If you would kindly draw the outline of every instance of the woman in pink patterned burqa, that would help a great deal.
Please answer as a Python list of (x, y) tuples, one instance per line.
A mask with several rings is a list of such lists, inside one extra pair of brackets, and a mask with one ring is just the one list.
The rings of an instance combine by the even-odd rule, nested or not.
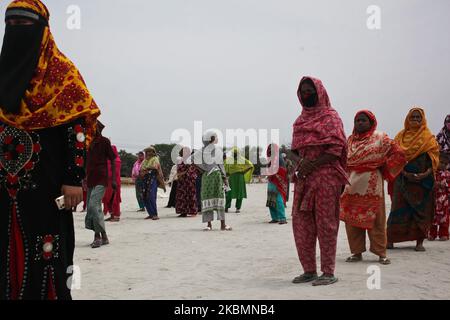
[[(299, 258), (305, 273), (293, 279), (293, 283), (301, 283), (312, 282), (313, 286), (334, 284), (338, 279), (334, 276), (337, 240), (339, 225), (340, 196), (349, 179), (346, 172), (347, 154), (347, 143), (341, 119), (336, 111), (332, 108), (327, 92), (320, 80), (310, 77), (304, 77), (299, 84), (298, 96), (303, 109), (301, 114), (295, 122), (293, 128), (293, 135), (292, 150), (298, 157), (298, 161), (293, 179), (295, 183), (294, 200), (292, 216), (294, 236)], [(318, 277), (316, 263), (316, 245), (317, 239), (319, 240), (322, 276)]]

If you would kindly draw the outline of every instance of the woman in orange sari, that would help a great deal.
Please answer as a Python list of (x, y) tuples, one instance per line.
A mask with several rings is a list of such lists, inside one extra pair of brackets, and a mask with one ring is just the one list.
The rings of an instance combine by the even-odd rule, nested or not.
[(391, 140), (384, 132), (377, 131), (377, 121), (375, 115), (366, 109), (357, 113), (355, 117), (353, 134), (348, 138), (348, 170), (350, 177), (350, 185), (347, 185), (341, 199), (340, 219), (345, 222), (348, 241), (352, 255), (345, 261), (350, 262), (362, 261), (362, 253), (366, 251), (366, 229), (370, 240), (370, 251), (379, 256), (380, 264), (391, 264), (386, 255), (386, 219), (384, 189), (384, 180), (393, 181), (403, 168), (406, 162), (404, 153), (395, 141)]
[(387, 235), (388, 239), (388, 249), (394, 249), (394, 243), (409, 241), (416, 241), (415, 251), (424, 251), (423, 242), (427, 235), (434, 217), (435, 204), (434, 203), (434, 185), (435, 183), (434, 174), (438, 168), (439, 162), (439, 146), (434, 136), (428, 128), (424, 110), (420, 108), (413, 108), (409, 112), (405, 120), (405, 129), (398, 134), (395, 139), (405, 152), (407, 163), (401, 173), (395, 180), (393, 185), (392, 206), (388, 221)]

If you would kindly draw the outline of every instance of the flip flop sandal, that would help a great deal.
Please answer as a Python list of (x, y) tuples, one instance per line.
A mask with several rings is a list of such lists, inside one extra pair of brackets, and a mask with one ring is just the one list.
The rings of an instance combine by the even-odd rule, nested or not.
[(425, 252), (426, 250), (423, 246), (419, 247), (416, 246), (414, 250), (417, 252)]
[(224, 231), (232, 231), (232, 227), (228, 226), (224, 226), (226, 227), (225, 228), (220, 230)]
[(351, 256), (346, 259), (346, 262), (352, 263), (355, 262), (359, 262), (363, 260), (362, 256), (360, 257), (358, 257), (354, 255)]
[(278, 224), (282, 225), (287, 224), (287, 221), (280, 221)]
[(212, 231), (212, 228), (210, 227), (206, 227), (202, 230), (205, 231)]
[(279, 223), (279, 221), (275, 220), (273, 220), (268, 223), (272, 224)]
[(306, 274), (306, 273), (294, 278), (292, 282), (292, 283), (296, 284), (301, 283), (305, 283), (313, 281), (319, 278), (317, 274)]
[(391, 264), (390, 258), (389, 260), (387, 257), (383, 257), (385, 258), (380, 258), (379, 261), (379, 263), (383, 265), (387, 265)]
[(102, 246), (102, 240), (100, 239), (95, 240), (91, 245), (91, 248), (98, 248)]
[(322, 275), (316, 280), (312, 283), (312, 286), (317, 286), (330, 285), (336, 283), (338, 280), (339, 279), (335, 277), (325, 276)]

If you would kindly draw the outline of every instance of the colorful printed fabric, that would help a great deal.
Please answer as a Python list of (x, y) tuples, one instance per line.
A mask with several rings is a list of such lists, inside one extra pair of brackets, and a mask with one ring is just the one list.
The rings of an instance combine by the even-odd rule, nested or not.
[[(310, 77), (303, 77), (300, 83), (297, 94), (300, 102), (303, 107), (302, 112), (293, 125), (293, 131), (292, 150), (296, 150), (303, 149), (307, 147), (326, 146), (335, 145), (341, 147), (342, 154), (339, 155), (339, 161), (335, 162), (336, 169), (346, 176), (345, 170), (347, 159), (347, 141), (344, 130), (342, 121), (336, 110), (332, 108), (327, 92), (320, 80)], [(300, 89), (303, 81), (308, 79), (312, 81), (316, 89), (318, 97), (318, 101), (316, 106), (311, 108), (306, 108), (301, 100)]]
[[(244, 173), (245, 183), (250, 183), (253, 175), (254, 167), (252, 163), (247, 159), (242, 156), (238, 148), (236, 147), (232, 149), (232, 156), (227, 158), (224, 165), (227, 175), (230, 176), (236, 173)], [(235, 153), (237, 156), (236, 160), (234, 157)]]
[(205, 172), (202, 176), (201, 194), (202, 208), (202, 214), (216, 211), (219, 213), (224, 213), (225, 209), (225, 195), (222, 175), (220, 170), (216, 170), (209, 174)]
[(450, 115), (447, 115), (446, 120), (445, 118), (444, 126), (440, 132), (437, 136), (437, 140), (439, 144), (440, 148), (440, 150), (448, 155), (450, 155)]
[(134, 182), (135, 182), (137, 178), (138, 178), (140, 173), (141, 167), (143, 161), (137, 160), (134, 164), (132, 170), (132, 178)]
[[(405, 151), (406, 158), (408, 162), (412, 161), (424, 153), (427, 153), (432, 163), (432, 167), (435, 173), (439, 164), (439, 146), (434, 136), (428, 128), (425, 113), (422, 108), (412, 108), (409, 112), (404, 123), (404, 129), (398, 133), (395, 139), (399, 144), (401, 148)], [(414, 128), (411, 123), (410, 117), (415, 110), (422, 115), (422, 122), (420, 128)]]
[(391, 140), (385, 133), (376, 131), (377, 124), (375, 116), (367, 111), (357, 112), (356, 118), (359, 114), (363, 113), (367, 114), (373, 123), (371, 130), (363, 135), (359, 135), (355, 132), (348, 138), (348, 170), (350, 173), (350, 185), (347, 185), (341, 199), (341, 208), (340, 219), (353, 226), (365, 229), (372, 229), (375, 221), (378, 215), (385, 215), (385, 209), (384, 186), (383, 179), (390, 181), (394, 180), (402, 170), (406, 162), (405, 156), (402, 150), (395, 141)]
[(319, 241), (320, 250), (321, 270), (323, 273), (334, 274), (337, 243), (337, 238), (339, 227), (339, 200), (341, 192), (341, 186), (328, 186), (325, 184), (316, 195), (314, 199), (315, 212), (309, 211), (304, 211), (294, 215), (292, 219), (293, 230), (298, 256), (304, 272), (317, 272), (316, 261), (316, 245), (318, 239)]
[(277, 186), (269, 182), (268, 184), (267, 195), (267, 201), (266, 206), (270, 208), (269, 209), (271, 215), (272, 221), (280, 221), (278, 222), (286, 221), (285, 206), (285, 202), (282, 196), (278, 190)]
[(177, 184), (176, 188), (176, 202), (175, 200), (177, 214), (185, 214), (196, 215), (198, 211), (197, 203), (196, 180), (199, 174), (199, 173), (195, 166), (183, 163), (182, 163), (177, 166), (177, 172), (179, 176), (178, 180), (176, 180)]
[[(26, 130), (35, 130), (59, 126), (70, 123), (79, 118), (85, 118), (86, 128), (86, 141), (89, 146), (95, 131), (96, 119), (100, 115), (100, 111), (90, 93), (80, 73), (73, 63), (63, 54), (59, 50), (55, 42), (49, 27), (46, 25), (42, 40), (42, 47), (37, 67), (33, 77), (22, 101), (19, 114), (6, 114), (0, 107), (0, 121), (16, 128)], [(49, 11), (40, 0), (15, 0), (6, 9), (22, 9), (31, 10), (47, 20), (49, 19)]]
[[(161, 167), (160, 161), (158, 156), (153, 156), (152, 158), (146, 159), (142, 162), (141, 168), (141, 172), (143, 170), (151, 170), (156, 172), (156, 176), (158, 181), (158, 188), (160, 188), (165, 190), (165, 185), (163, 173)], [(155, 169), (150, 169), (152, 168), (157, 168)]]
[[(268, 171), (268, 181), (274, 185), (275, 185), (283, 200), (283, 202), (285, 205), (287, 200), (288, 184), (288, 175), (286, 167), (283, 159), (281, 153), (279, 146), (276, 144), (272, 144), (268, 146), (267, 155), (270, 160)], [(268, 203), (272, 203), (272, 201), (268, 201)]]
[(446, 225), (449, 223), (450, 207), (450, 171), (446, 170), (438, 170), (436, 174), (436, 203), (435, 216), (434, 220), (433, 225)]

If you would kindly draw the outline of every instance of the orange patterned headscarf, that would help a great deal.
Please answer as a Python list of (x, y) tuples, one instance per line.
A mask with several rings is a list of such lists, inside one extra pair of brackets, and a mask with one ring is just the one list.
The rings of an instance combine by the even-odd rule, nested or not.
[[(21, 103), (19, 114), (6, 114), (0, 107), (0, 121), (14, 127), (25, 130), (35, 130), (58, 126), (69, 123), (79, 118), (85, 118), (87, 144), (91, 141), (95, 132), (96, 120), (101, 113), (89, 91), (79, 71), (75, 66), (57, 47), (49, 27), (45, 26), (38, 63), (33, 77)], [(47, 7), (39, 0), (15, 0), (8, 6), (7, 10), (14, 9), (20, 9), (31, 10), (48, 21), (50, 16)]]
[[(439, 164), (439, 146), (433, 134), (428, 128), (424, 110), (421, 108), (415, 107), (410, 110), (405, 120), (404, 125), (405, 129), (398, 133), (395, 139), (399, 144), (401, 148), (405, 151), (406, 158), (408, 162), (416, 158), (424, 153), (428, 154), (432, 162), (433, 170), (436, 171)], [(413, 112), (418, 111), (422, 117), (422, 122), (419, 128), (414, 128), (411, 124), (410, 118)]]

